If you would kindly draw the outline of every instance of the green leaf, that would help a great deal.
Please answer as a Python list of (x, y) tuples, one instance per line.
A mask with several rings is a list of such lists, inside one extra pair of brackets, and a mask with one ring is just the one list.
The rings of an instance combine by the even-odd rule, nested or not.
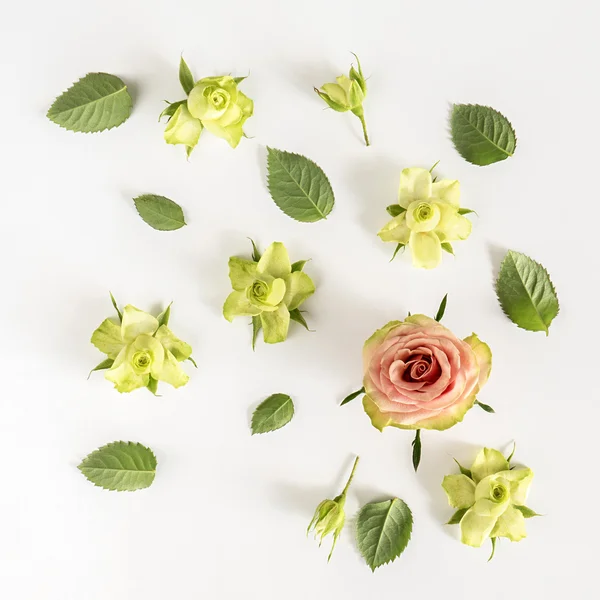
[(454, 255), (454, 251), (452, 246), (450, 243), (446, 242), (440, 244), (443, 250), (453, 255)]
[(458, 214), (463, 215), (463, 216), (472, 213), (477, 215), (476, 211), (466, 208), (461, 208), (459, 209), (458, 210)]
[(47, 114), (48, 119), (70, 131), (89, 133), (103, 131), (120, 125), (130, 116), (132, 109), (132, 100), (126, 86), (122, 80), (116, 76), (104, 73), (89, 73), (74, 84), (54, 101)]
[(156, 230), (167, 231), (176, 230), (186, 225), (181, 207), (171, 200), (163, 196), (148, 194), (144, 194), (133, 199), (137, 210), (141, 218), (149, 225)]
[(150, 375), (149, 380), (149, 381), (146, 387), (152, 394), (156, 396), (157, 395), (158, 385), (158, 380), (155, 379), (151, 376)]
[(531, 509), (525, 506), (520, 505), (515, 505), (513, 506), (523, 514), (524, 518), (530, 518), (538, 516), (542, 516)]
[(350, 394), (341, 402), (340, 406), (342, 406), (350, 402), (360, 395), (365, 393), (365, 389), (366, 388), (362, 387), (360, 389)]
[(387, 501), (368, 504), (362, 507), (358, 514), (357, 521), (357, 541), (359, 550), (372, 571), (381, 566), (396, 559), (404, 550), (410, 540), (413, 522), (411, 510), (402, 500), (395, 498)]
[(168, 106), (163, 110), (159, 116), (159, 122), (162, 117), (166, 116), (170, 119), (175, 113), (178, 107), (183, 104), (187, 104), (187, 100), (183, 100), (172, 103), (168, 103)]
[(450, 525), (459, 524), (468, 509), (466, 508), (465, 508), (457, 510), (446, 524)]
[(513, 155), (516, 147), (516, 135), (510, 122), (501, 113), (487, 106), (475, 105), (455, 104), (452, 109), (450, 117), (450, 126), (452, 140), (456, 149), (463, 158), (474, 165), (485, 166), (503, 160)]
[(412, 459), (414, 471), (417, 472), (420, 463), (421, 457), (421, 450), (422, 448), (421, 444), (420, 429), (416, 429), (415, 436), (411, 444), (413, 449), (412, 454)]
[(391, 258), (389, 262), (392, 262), (395, 258), (399, 251), (404, 249), (406, 244), (398, 243)]
[(89, 378), (93, 372), (101, 370), (109, 369), (113, 365), (114, 361), (114, 359), (108, 358), (101, 362), (89, 372), (88, 376), (88, 380)]
[(289, 311), (290, 313), (290, 319), (298, 323), (304, 327), (307, 331), (311, 331), (308, 326), (307, 323), (302, 314), (302, 313), (303, 312), (296, 308), (291, 311)]
[(328, 178), (318, 165), (304, 156), (267, 147), (268, 155), (268, 187), (272, 198), (277, 206), (287, 215), (296, 220), (303, 222), (313, 222), (326, 218), (332, 210), (334, 203), (334, 195)]
[(167, 326), (169, 322), (171, 310), (172, 302), (171, 302), (163, 312), (161, 312), (157, 318), (159, 326), (159, 327), (163, 325)]
[(407, 210), (398, 204), (393, 204), (386, 207), (386, 211), (393, 217), (395, 217), (402, 213), (406, 211)]
[(273, 394), (263, 401), (255, 410), (253, 414), (251, 423), (252, 435), (270, 432), (281, 428), (287, 424), (292, 418), (294, 414), (294, 405), (291, 397), (285, 394)]
[(122, 313), (119, 309), (115, 299), (112, 293), (113, 292), (109, 292), (112, 304), (118, 314), (119, 322), (123, 322), (122, 321), (123, 316)]
[(260, 261), (261, 255), (253, 239), (252, 238), (248, 238), (251, 242), (253, 250), (252, 255), (251, 259), (256, 262)]
[(446, 294), (442, 300), (439, 306), (438, 310), (436, 314), (435, 319), (437, 322), (440, 322), (444, 315), (447, 303), (448, 294)]
[(471, 479), (473, 479), (472, 472), (464, 467), (455, 459), (453, 459), (459, 467), (461, 474), (465, 475)]
[(149, 487), (152, 483), (155, 477), (157, 462), (152, 450), (138, 443), (118, 441), (106, 445), (96, 450), (83, 459), (78, 468), (86, 478), (97, 486), (108, 490), (119, 491), (133, 491)]
[(252, 348), (254, 352), (258, 335), (262, 328), (262, 324), (260, 316), (252, 316), (252, 326), (253, 330), (252, 335)]
[(486, 412), (491, 413), (495, 413), (495, 411), (492, 407), (477, 400), (473, 403), (477, 405)]
[(179, 72), (179, 79), (183, 89), (188, 96), (195, 84), (193, 76), (187, 64), (182, 55), (180, 59)]
[(509, 250), (502, 263), (496, 284), (496, 292), (502, 309), (509, 319), (519, 327), (531, 331), (545, 331), (548, 336), (550, 324), (559, 312), (559, 304), (555, 289), (545, 268), (540, 264), (523, 254)]
[(305, 265), (309, 260), (302, 260), (292, 263), (291, 268), (292, 272), (295, 272), (302, 271)]

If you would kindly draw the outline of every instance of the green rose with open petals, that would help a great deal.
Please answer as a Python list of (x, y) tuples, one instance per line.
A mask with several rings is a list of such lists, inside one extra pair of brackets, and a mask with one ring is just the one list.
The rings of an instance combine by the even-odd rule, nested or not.
[(191, 358), (192, 348), (174, 335), (167, 326), (170, 308), (157, 318), (128, 304), (119, 315), (121, 321), (120, 325), (109, 319), (105, 319), (92, 335), (91, 343), (108, 357), (93, 370), (106, 369), (105, 378), (114, 383), (115, 389), (122, 393), (145, 387), (156, 394), (157, 381), (163, 381), (177, 388), (187, 384), (189, 377), (180, 366), (181, 362)]
[(470, 471), (461, 467), (461, 474), (447, 475), (442, 483), (450, 505), (458, 510), (449, 523), (460, 523), (462, 543), (479, 548), (487, 538), (491, 539), (495, 548), (496, 538), (503, 537), (516, 542), (526, 537), (525, 519), (538, 514), (525, 506), (530, 485), (533, 478), (533, 471), (528, 468), (511, 468), (508, 460), (498, 450), (483, 448), (477, 456)]
[(316, 289), (310, 277), (303, 272), (304, 261), (291, 265), (287, 250), (281, 242), (273, 242), (258, 260), (251, 260), (234, 257), (229, 258), (229, 276), (234, 291), (226, 299), (223, 309), (223, 315), (230, 322), (237, 316), (252, 316), (256, 334), (258, 327), (262, 328), (265, 343), (278, 343), (286, 340), (291, 319), (304, 322), (298, 308)]

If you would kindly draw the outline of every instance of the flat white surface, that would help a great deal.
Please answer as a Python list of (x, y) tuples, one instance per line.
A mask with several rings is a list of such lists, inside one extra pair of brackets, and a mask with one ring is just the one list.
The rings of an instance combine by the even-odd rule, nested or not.
[[(401, 2), (167, 1), (82, 0), (34, 2), (7, 4), (0, 26), (3, 110), (0, 161), (2, 177), (2, 396), (0, 416), (0, 596), (9, 600), (77, 600), (431, 598), (465, 599), (594, 598), (597, 590), (598, 316), (598, 164), (597, 5), (593, 2)], [(373, 429), (358, 402), (339, 409), (340, 398), (361, 385), (361, 344), (378, 327), (411, 311), (433, 313), (445, 292), (450, 293), (445, 323), (461, 337), (476, 331), (494, 350), (494, 372), (480, 399), (496, 408), (496, 416), (473, 408), (463, 423), (444, 433), (423, 432), (423, 463), (416, 477), (410, 463), (411, 432)], [(503, 540), (489, 565), (487, 547), (478, 551), (457, 542), (458, 528), (442, 525), (451, 513), (439, 483), (454, 468), (453, 457), (468, 465), (481, 445), (507, 448), (517, 439), (517, 459), (536, 471), (529, 504), (545, 517), (527, 521), (529, 538), (515, 545)], [(88, 341), (93, 330), (111, 311), (109, 288), (121, 303), (156, 310), (174, 299), (171, 325), (176, 334), (192, 344), (199, 367), (186, 388), (176, 391), (161, 385), (160, 399), (142, 391), (121, 397), (98, 372), (87, 381), (87, 373), (102, 357)], [(273, 240), (285, 241), (293, 260), (312, 257), (306, 269), (319, 288), (307, 305), (312, 335), (294, 325), (287, 343), (250, 350), (250, 329), (243, 318), (229, 325), (220, 314), (228, 290), (227, 257), (249, 253), (248, 235), (264, 247)], [(477, 210), (472, 236), (434, 272), (413, 270), (407, 255), (388, 263), (393, 248), (374, 235), (387, 219), (385, 206), (394, 202), (401, 168), (430, 165), (440, 159), (439, 174), (461, 180), (464, 205)], [(237, 151), (207, 133), (187, 163), (182, 149), (165, 145), (157, 118), (165, 100), (182, 98), (176, 71), (182, 50), (196, 76), (251, 73), (242, 88), (255, 102), (255, 114)], [(410, 505), (416, 518), (412, 541), (402, 558), (372, 574), (356, 551), (350, 521), (332, 559), (303, 535), (316, 503), (339, 492), (355, 453), (363, 457), (347, 505), (349, 517), (365, 502), (397, 495)], [(508, 247), (529, 254), (549, 268), (562, 305), (549, 337), (517, 329), (501, 312), (492, 287), (500, 259)], [(55, 96), (90, 70), (118, 74), (128, 83), (135, 102), (132, 118), (116, 130), (94, 135), (72, 134), (47, 121), (44, 114)], [(337, 203), (328, 221), (301, 225), (278, 212), (265, 189), (265, 145), (306, 154), (322, 166), (333, 184)], [(515, 157), (484, 169), (469, 165), (454, 150), (447, 135), (447, 113), (451, 102), (487, 103), (510, 117), (520, 139)], [(160, 467), (152, 488), (136, 493), (110, 493), (94, 487), (75, 469), (81, 458), (100, 445), (119, 439), (139, 441), (155, 449)], [(373, 146), (363, 147), (357, 118), (325, 110), (311, 88), (347, 71), (356, 51), (370, 79), (365, 109)], [(138, 218), (130, 198), (146, 191), (166, 195), (183, 205), (190, 226), (176, 232), (154, 232)], [(297, 412), (291, 424), (279, 432), (251, 438), (248, 419), (258, 402), (275, 391), (292, 394)]]

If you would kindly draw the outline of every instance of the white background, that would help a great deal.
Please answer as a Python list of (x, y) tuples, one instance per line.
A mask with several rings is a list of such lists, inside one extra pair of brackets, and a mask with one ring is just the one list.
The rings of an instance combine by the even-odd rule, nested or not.
[[(431, 598), (597, 598), (598, 490), (598, 250), (598, 9), (594, 2), (387, 2), (261, 1), (245, 2), (82, 0), (47, 2), (37, 0), (6, 5), (0, 26), (2, 66), (2, 310), (0, 446), (0, 596), (9, 600), (77, 600)], [(496, 416), (474, 408), (460, 425), (444, 433), (423, 432), (423, 464), (415, 476), (410, 463), (411, 432), (373, 429), (359, 402), (340, 408), (339, 400), (361, 385), (361, 344), (377, 328), (409, 311), (433, 314), (446, 291), (450, 295), (444, 323), (461, 337), (476, 331), (494, 350), (494, 372), (480, 399), (496, 408)], [(453, 457), (468, 465), (481, 445), (506, 449), (517, 440), (517, 459), (535, 470), (529, 505), (546, 516), (527, 521), (529, 537), (516, 545), (504, 540), (488, 565), (488, 547), (477, 550), (459, 544), (457, 528), (442, 525), (452, 514), (439, 483), (454, 468)], [(192, 346), (199, 365), (187, 387), (176, 391), (163, 385), (158, 399), (143, 390), (121, 397), (99, 373), (85, 377), (103, 356), (88, 342), (93, 329), (112, 312), (108, 290), (121, 302), (156, 311), (174, 299), (171, 328)], [(250, 350), (250, 329), (244, 318), (228, 325), (220, 311), (229, 289), (227, 257), (249, 254), (248, 235), (263, 248), (274, 239), (285, 242), (294, 260), (312, 257), (306, 269), (319, 288), (305, 306), (314, 334), (294, 325), (287, 343)], [(396, 197), (401, 168), (430, 165), (439, 159), (438, 174), (461, 180), (463, 204), (477, 211), (472, 236), (434, 272), (414, 270), (407, 254), (388, 263), (393, 247), (375, 237)], [(234, 150), (207, 133), (187, 163), (183, 149), (165, 145), (157, 118), (165, 100), (183, 98), (176, 72), (181, 51), (197, 77), (220, 74), (249, 75), (242, 88), (255, 102), (255, 114), (245, 126), (250, 138)], [(350, 519), (331, 562), (304, 533), (317, 502), (340, 492), (355, 453), (363, 458), (347, 503), (349, 518), (363, 503), (398, 495), (412, 507), (415, 523), (412, 542), (400, 559), (372, 574), (356, 551)], [(518, 329), (501, 312), (492, 287), (501, 257), (508, 248), (525, 252), (549, 268), (562, 306), (549, 337)], [(72, 134), (47, 121), (45, 114), (54, 97), (91, 70), (113, 73), (125, 79), (134, 99), (134, 112), (122, 127), (99, 135)], [(299, 224), (278, 211), (265, 188), (265, 145), (306, 154), (326, 170), (337, 200), (329, 219), (315, 224)], [(489, 104), (507, 115), (519, 134), (515, 157), (483, 169), (466, 163), (452, 148), (446, 126), (451, 102)], [(114, 493), (95, 488), (76, 470), (81, 458), (99, 446), (119, 439), (143, 442), (156, 452), (159, 467), (153, 487), (136, 493)], [(311, 89), (346, 71), (356, 51), (369, 78), (365, 111), (373, 146), (363, 146), (356, 117), (327, 111)], [(176, 232), (156, 232), (140, 220), (130, 198), (146, 192), (166, 195), (183, 205), (189, 225)], [(251, 438), (248, 423), (254, 406), (273, 392), (289, 393), (297, 405), (294, 420), (279, 432)]]

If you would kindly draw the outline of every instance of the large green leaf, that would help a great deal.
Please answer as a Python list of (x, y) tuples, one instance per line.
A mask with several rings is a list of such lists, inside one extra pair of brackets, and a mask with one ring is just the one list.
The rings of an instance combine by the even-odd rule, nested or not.
[(456, 149), (463, 158), (469, 162), (481, 166), (488, 165), (505, 159), (513, 155), (516, 147), (516, 134), (510, 122), (501, 113), (487, 106), (463, 104), (454, 104), (450, 116), (451, 136)]
[(133, 199), (137, 210), (141, 218), (149, 225), (156, 230), (167, 231), (176, 230), (186, 225), (183, 212), (179, 205), (166, 197), (152, 194), (144, 194)]
[(294, 407), (292, 399), (287, 394), (273, 394), (263, 401), (254, 411), (251, 424), (252, 434), (260, 434), (270, 432), (279, 429), (288, 423), (292, 418), (294, 414)]
[(133, 491), (149, 487), (152, 483), (155, 477), (157, 462), (152, 450), (138, 443), (118, 441), (106, 445), (94, 451), (85, 458), (78, 467), (85, 477), (95, 485), (108, 490), (119, 491)]
[(548, 334), (550, 324), (559, 312), (559, 305), (556, 293), (548, 273), (542, 265), (523, 254), (509, 250), (502, 263), (496, 284), (497, 295), (504, 313), (518, 326), (529, 331), (544, 331)]
[(97, 132), (113, 128), (120, 125), (130, 116), (132, 109), (132, 100), (126, 86), (122, 80), (116, 76), (104, 73), (89, 73), (74, 84), (54, 101), (47, 114), (49, 119), (64, 128), (76, 132)]
[(312, 161), (304, 156), (275, 149), (268, 147), (268, 188), (275, 203), (285, 214), (300, 222), (313, 222), (326, 218), (333, 208), (334, 202), (334, 195), (329, 180), (321, 168)]
[(386, 501), (368, 504), (360, 509), (357, 519), (357, 541), (360, 552), (372, 571), (378, 567), (395, 560), (404, 550), (410, 540), (413, 522), (411, 510), (402, 500), (396, 498)]

